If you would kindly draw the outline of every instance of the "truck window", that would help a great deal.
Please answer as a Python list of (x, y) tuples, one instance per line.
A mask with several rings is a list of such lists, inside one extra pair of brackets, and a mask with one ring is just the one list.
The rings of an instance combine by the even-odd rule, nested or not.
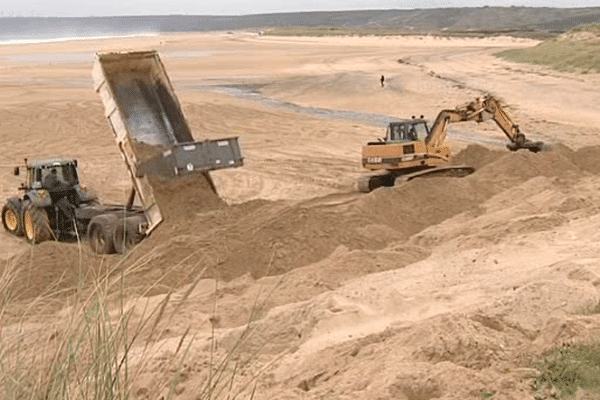
[(78, 182), (77, 174), (75, 166), (72, 164), (66, 164), (62, 165), (62, 178), (65, 183), (70, 186), (76, 185)]
[(33, 168), (29, 168), (29, 173), (28, 175), (29, 179), (29, 183), (30, 187), (34, 182), (41, 182), (41, 171), (38, 167), (38, 169)]

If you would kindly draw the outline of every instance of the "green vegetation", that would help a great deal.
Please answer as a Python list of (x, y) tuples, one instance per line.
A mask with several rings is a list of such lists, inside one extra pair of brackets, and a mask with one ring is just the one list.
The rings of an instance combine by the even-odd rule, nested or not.
[[(45, 305), (53, 303), (60, 296), (60, 292), (43, 294), (29, 303), (22, 312), (16, 313), (20, 305), (11, 301), (12, 284), (23, 266), (9, 264), (4, 267), (0, 279), (0, 289), (3, 293), (0, 326), (2, 333), (0, 337), (0, 394), (2, 399), (56, 400), (63, 399), (123, 400), (131, 398), (133, 385), (141, 369), (131, 366), (131, 349), (142, 342), (146, 350), (156, 343), (158, 323), (165, 317), (164, 311), (169, 301), (168, 295), (158, 307), (151, 309), (137, 310), (126, 305), (125, 271), (116, 279), (109, 279), (110, 273), (97, 279), (92, 290), (88, 291), (80, 286), (62, 314), (56, 317), (44, 311)], [(174, 366), (178, 365), (178, 359), (183, 356), (190, 341), (184, 334), (177, 352), (167, 362)], [(144, 366), (143, 356), (135, 361), (137, 365)], [(118, 265), (111, 273), (117, 272)]]
[(586, 307), (579, 311), (578, 314), (585, 315), (591, 315), (600, 314), (600, 302), (595, 305), (590, 307)]
[(520, 37), (531, 37), (544, 38), (548, 35), (543, 32), (537, 32), (505, 30), (464, 30), (466, 31), (447, 30), (435, 32), (415, 29), (387, 28), (352, 26), (321, 26), (317, 27), (297, 26), (280, 26), (282, 27), (270, 28), (264, 31), (264, 35), (277, 36), (310, 36), (314, 37), (337, 36), (399, 36), (430, 35), (442, 37), (489, 37), (503, 35), (508, 35)]
[(535, 64), (547, 66), (558, 71), (587, 73), (594, 72), (600, 72), (600, 24), (593, 24), (591, 25), (586, 25), (575, 28), (560, 36), (543, 42), (532, 48), (507, 50), (494, 54), (497, 56), (514, 62)]
[(479, 397), (483, 400), (489, 400), (493, 398), (495, 394), (495, 391), (482, 391), (481, 393), (480, 391)]
[(600, 34), (600, 24), (585, 24), (587, 25), (582, 25), (574, 28), (568, 31), (567, 34), (571, 33), (586, 32)]
[(317, 27), (293, 26), (284, 26), (270, 29), (264, 32), (265, 35), (276, 36), (312, 36), (316, 37), (331, 36), (382, 36), (405, 35), (410, 34), (405, 30), (386, 28), (343, 27), (345, 26), (337, 27), (332, 26), (330, 27), (325, 26)]
[(573, 396), (579, 388), (596, 393), (600, 392), (600, 340), (588, 343), (574, 344), (556, 349), (542, 360), (536, 368), (541, 372), (535, 381), (536, 391), (541, 394), (547, 391), (556, 393), (560, 398), (567, 399)]

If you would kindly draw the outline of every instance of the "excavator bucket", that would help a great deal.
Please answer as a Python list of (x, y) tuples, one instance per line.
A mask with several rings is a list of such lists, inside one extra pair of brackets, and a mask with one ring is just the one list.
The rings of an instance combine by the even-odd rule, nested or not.
[(536, 153), (544, 150), (545, 146), (543, 142), (539, 141), (535, 142), (527, 140), (526, 141), (522, 143), (518, 143), (512, 142), (507, 145), (507, 148), (512, 151), (517, 151), (521, 149), (526, 149), (532, 152)]

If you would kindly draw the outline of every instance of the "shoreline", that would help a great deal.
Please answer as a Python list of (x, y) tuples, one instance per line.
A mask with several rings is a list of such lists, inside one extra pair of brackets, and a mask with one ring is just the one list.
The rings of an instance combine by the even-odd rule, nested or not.
[(4, 46), (11, 45), (37, 44), (61, 42), (79, 41), (100, 40), (104, 40), (128, 38), (134, 38), (157, 37), (161, 35), (159, 32), (148, 32), (144, 33), (136, 33), (123, 35), (123, 34), (109, 35), (67, 36), (51, 38), (38, 38), (18, 39), (0, 40), (0, 45)]

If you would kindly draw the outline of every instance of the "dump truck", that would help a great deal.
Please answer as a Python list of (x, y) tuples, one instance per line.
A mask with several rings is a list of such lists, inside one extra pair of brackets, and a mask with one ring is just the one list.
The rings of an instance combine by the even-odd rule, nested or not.
[[(137, 241), (142, 239), (146, 222), (143, 208), (131, 206), (101, 203), (93, 191), (79, 180), (78, 160), (59, 158), (29, 162), (26, 158), (24, 161), (25, 179), (19, 188), (24, 195), (8, 198), (2, 209), (2, 222), (6, 231), (17, 236), (24, 236), (28, 242), (35, 244), (50, 240), (71, 240), (88, 236), (93, 247), (97, 252), (106, 253), (115, 251), (113, 244), (115, 233), (123, 235), (123, 231), (116, 225), (127, 220), (131, 224), (140, 224), (140, 228), (128, 234)], [(20, 175), (22, 166), (18, 166), (13, 170), (16, 176)], [(106, 237), (108, 232), (112, 232), (110, 238)]]
[(442, 110), (438, 115), (430, 128), (423, 117), (391, 122), (388, 127), (384, 138), (374, 142), (369, 142), (362, 150), (362, 162), (363, 168), (377, 173), (360, 177), (357, 183), (360, 192), (369, 192), (381, 186), (391, 186), (420, 177), (443, 176), (464, 177), (476, 171), (473, 167), (466, 165), (450, 165), (451, 150), (446, 141), (448, 125), (452, 123), (469, 121), (482, 122), (492, 119), (509, 139), (507, 148), (512, 151), (526, 149), (532, 152), (542, 151), (545, 143), (531, 141), (521, 132), (518, 125), (513, 122), (498, 99), (490, 94), (455, 108)]
[[(209, 190), (217, 191), (208, 171), (243, 166), (243, 161), (237, 136), (214, 140), (195, 141), (165, 69), (157, 51), (97, 53), (93, 69), (94, 90), (100, 95), (105, 108), (105, 114), (132, 181), (132, 189), (127, 203), (122, 205), (104, 204), (87, 188), (79, 182), (79, 173), (76, 160), (70, 159), (43, 160), (32, 163), (25, 160), (27, 177), (20, 189), (24, 192), (23, 196), (8, 199), (2, 210), (2, 222), (7, 232), (24, 237), (32, 244), (54, 239), (59, 240), (69, 237), (86, 237), (93, 250), (99, 253), (124, 253), (147, 236), (164, 220), (152, 186), (153, 179), (174, 181), (190, 174), (202, 174), (209, 183)], [(20, 174), (17, 166), (14, 174)], [(139, 204), (134, 204), (137, 197)]]

